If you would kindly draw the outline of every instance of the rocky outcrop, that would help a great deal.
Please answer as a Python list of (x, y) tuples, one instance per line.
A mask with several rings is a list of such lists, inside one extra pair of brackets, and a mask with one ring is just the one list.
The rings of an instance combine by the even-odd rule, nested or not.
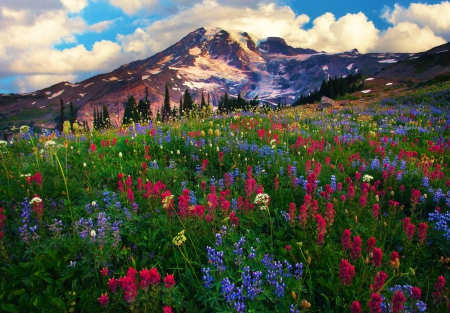
[(319, 103), (317, 108), (319, 109), (323, 109), (333, 107), (335, 106), (335, 102), (332, 99), (325, 96), (322, 96), (320, 103)]

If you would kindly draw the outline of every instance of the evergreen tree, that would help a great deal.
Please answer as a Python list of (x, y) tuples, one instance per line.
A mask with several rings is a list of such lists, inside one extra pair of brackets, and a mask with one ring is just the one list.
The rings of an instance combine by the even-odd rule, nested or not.
[(73, 104), (71, 101), (70, 104), (69, 108), (70, 114), (69, 120), (71, 127), (72, 132), (73, 130), (73, 125), (76, 121), (76, 115)]
[(163, 105), (162, 110), (162, 121), (168, 121), (171, 113), (170, 98), (168, 89), (168, 85), (166, 83), (165, 90), (165, 96)]
[(183, 110), (183, 104), (182, 97), (180, 97), (179, 112), (180, 119), (182, 117), (184, 113)]
[(60, 102), (60, 115), (58, 127), (58, 129), (61, 133), (63, 130), (63, 125), (66, 119), (65, 116), (65, 109), (63, 100), (61, 97)]
[(126, 105), (125, 106), (123, 119), (122, 124), (128, 124), (132, 122), (133, 122), (133, 118), (135, 117), (135, 113), (136, 101), (134, 97), (135, 96), (130, 96), (127, 101)]
[(184, 93), (183, 100), (183, 110), (184, 110), (186, 115), (190, 115), (189, 114), (192, 109), (193, 105), (193, 101), (191, 95), (188, 90), (187, 88)]
[(204, 93), (202, 90), (201, 101), (200, 110), (203, 110), (204, 107), (206, 107), (205, 96), (204, 98)]
[(102, 110), (102, 115), (103, 127), (105, 128), (109, 128), (111, 125), (110, 121), (109, 112), (107, 106), (104, 104), (103, 103)]
[(210, 93), (208, 92), (207, 98), (207, 102), (208, 108), (209, 108), (211, 104), (210, 99)]
[(94, 107), (93, 118), (93, 127), (94, 129), (98, 129), (98, 119), (96, 107)]
[(145, 92), (145, 100), (144, 98), (145, 105), (147, 109), (147, 119), (151, 119), (152, 115), (151, 105), (148, 97), (149, 97), (148, 87), (146, 85)]
[(8, 141), (8, 136), (6, 130), (4, 130), (3, 135), (3, 139), (4, 141)]

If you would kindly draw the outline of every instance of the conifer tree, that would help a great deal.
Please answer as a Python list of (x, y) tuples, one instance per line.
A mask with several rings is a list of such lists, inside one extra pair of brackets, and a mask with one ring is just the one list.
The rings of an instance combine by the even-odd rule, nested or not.
[(107, 106), (104, 104), (103, 103), (102, 110), (102, 123), (104, 128), (109, 128), (111, 124), (110, 121), (109, 112)]
[(204, 94), (204, 93), (202, 90), (201, 101), (200, 110), (204, 110), (203, 109), (206, 105)]
[(135, 113), (136, 101), (134, 97), (135, 96), (130, 96), (127, 101), (124, 111), (124, 114), (122, 124), (128, 124), (132, 122), (136, 114)]
[(73, 104), (71, 101), (70, 104), (69, 108), (70, 114), (69, 120), (71, 127), (72, 132), (73, 130), (73, 125), (76, 121), (76, 115)]
[(58, 129), (61, 133), (63, 130), (63, 125), (66, 119), (65, 116), (65, 109), (63, 100), (61, 97), (60, 102), (60, 115), (58, 127)]
[(169, 92), (168, 90), (168, 86), (166, 83), (165, 90), (165, 96), (163, 105), (162, 110), (162, 121), (168, 121), (171, 113), (170, 100)]
[(193, 101), (191, 96), (187, 88), (184, 93), (183, 106), (183, 110), (184, 110), (186, 115), (190, 115), (189, 114), (193, 106)]
[(180, 97), (179, 112), (180, 119), (182, 117), (184, 113), (183, 110), (183, 102), (182, 97)]

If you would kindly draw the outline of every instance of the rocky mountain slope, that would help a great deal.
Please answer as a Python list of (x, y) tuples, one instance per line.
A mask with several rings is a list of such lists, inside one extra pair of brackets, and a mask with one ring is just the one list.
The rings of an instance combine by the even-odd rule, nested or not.
[(33, 123), (37, 126), (54, 127), (59, 111), (59, 102), (62, 97), (65, 103), (72, 102), (77, 110), (79, 119), (91, 121), (93, 109), (104, 104), (108, 106), (113, 123), (121, 123), (124, 104), (129, 96), (133, 95), (138, 99), (143, 98), (147, 86), (154, 114), (160, 108), (163, 101), (165, 85), (168, 83), (172, 106), (178, 106), (179, 100), (183, 92), (188, 89), (196, 101), (200, 101), (202, 92), (209, 92), (214, 105), (226, 90), (232, 96), (239, 93), (245, 98), (252, 98), (256, 96), (263, 100), (274, 103), (280, 100), (291, 104), (301, 95), (320, 87), (321, 82), (329, 77), (362, 73), (366, 75), (375, 75), (387, 67), (399, 61), (409, 60), (414, 55), (395, 53), (377, 53), (361, 54), (355, 49), (351, 51), (339, 53), (329, 53), (291, 47), (282, 38), (270, 37), (259, 42), (248, 33), (234, 33), (218, 28), (201, 28), (192, 32), (175, 44), (163, 51), (143, 60), (139, 60), (122, 66), (109, 73), (101, 74), (78, 83), (63, 82), (29, 94), (16, 94), (0, 95), (0, 127)]

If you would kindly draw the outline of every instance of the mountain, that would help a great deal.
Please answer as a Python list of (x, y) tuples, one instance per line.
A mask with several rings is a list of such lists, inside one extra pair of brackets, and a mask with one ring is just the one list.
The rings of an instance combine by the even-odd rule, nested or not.
[(101, 74), (75, 84), (63, 82), (29, 94), (16, 94), (0, 95), (0, 127), (35, 123), (35, 126), (48, 127), (55, 127), (59, 111), (59, 103), (61, 96), (65, 103), (72, 102), (78, 112), (78, 119), (91, 121), (94, 108), (107, 104), (112, 122), (119, 125), (122, 118), (124, 105), (129, 95), (134, 95), (138, 100), (144, 97), (146, 86), (149, 91), (149, 99), (152, 104), (153, 114), (160, 109), (164, 96), (165, 85), (168, 84), (172, 107), (177, 106), (182, 93), (188, 88), (196, 102), (200, 102), (201, 92), (209, 92), (214, 105), (226, 90), (232, 96), (236, 96), (240, 93), (244, 98), (253, 98), (257, 95), (260, 99), (273, 103), (281, 101), (292, 103), (302, 94), (306, 94), (321, 86), (322, 81), (330, 77), (338, 77), (358, 73), (373, 75), (381, 72), (385, 68), (399, 61), (403, 62), (411, 58), (411, 54), (403, 53), (375, 53), (361, 54), (356, 49), (340, 53), (329, 53), (289, 46), (282, 38), (272, 37), (259, 41), (246, 32), (236, 33), (217, 28), (199, 28), (168, 48), (144, 60), (139, 60), (123, 65), (109, 73)]
[(403, 60), (381, 70), (377, 76), (385, 78), (426, 80), (434, 78), (434, 77), (446, 74), (450, 74), (450, 43), (447, 43), (433, 48), (425, 52), (413, 54), (410, 54), (409, 57)]

